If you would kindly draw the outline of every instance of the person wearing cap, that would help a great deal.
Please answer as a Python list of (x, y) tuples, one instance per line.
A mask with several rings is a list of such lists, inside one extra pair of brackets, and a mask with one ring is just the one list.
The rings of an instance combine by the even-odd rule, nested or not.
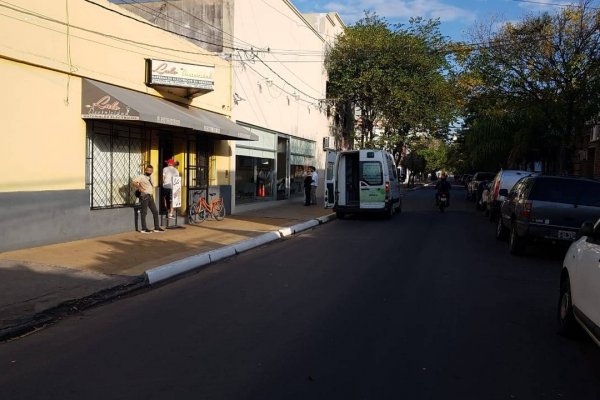
[(179, 177), (179, 172), (175, 166), (175, 162), (172, 158), (166, 161), (167, 167), (163, 168), (162, 191), (163, 203), (168, 213), (167, 217), (170, 219), (174, 219), (175, 217), (172, 206), (172, 201), (173, 177)]

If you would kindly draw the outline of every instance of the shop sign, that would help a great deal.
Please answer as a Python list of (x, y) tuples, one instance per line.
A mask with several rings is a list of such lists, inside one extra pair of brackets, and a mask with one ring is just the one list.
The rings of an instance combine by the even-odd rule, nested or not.
[(175, 208), (180, 208), (181, 206), (181, 196), (182, 184), (182, 180), (180, 176), (175, 176), (172, 180), (172, 207)]
[(210, 91), (214, 91), (214, 75), (215, 67), (213, 66), (188, 64), (161, 60), (147, 59), (147, 84), (150, 86), (166, 86), (195, 89)]
[(84, 118), (103, 119), (136, 120), (140, 120), (139, 114), (129, 106), (106, 94), (99, 94), (91, 100), (84, 102), (84, 108), (82, 116)]

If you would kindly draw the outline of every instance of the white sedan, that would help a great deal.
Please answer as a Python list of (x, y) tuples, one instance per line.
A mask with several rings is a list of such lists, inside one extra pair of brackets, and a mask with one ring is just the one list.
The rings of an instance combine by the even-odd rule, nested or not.
[(584, 223), (579, 232), (580, 238), (572, 243), (565, 257), (561, 274), (560, 293), (558, 312), (559, 333), (568, 336), (575, 331), (577, 322), (592, 338), (600, 346), (600, 220), (595, 224), (588, 222)]

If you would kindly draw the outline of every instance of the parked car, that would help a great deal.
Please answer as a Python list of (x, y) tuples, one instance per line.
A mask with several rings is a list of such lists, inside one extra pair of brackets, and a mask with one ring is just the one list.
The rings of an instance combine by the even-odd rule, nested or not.
[(487, 211), (490, 221), (495, 221), (499, 213), (501, 203), (505, 200), (505, 197), (500, 195), (500, 190), (505, 189), (510, 192), (510, 191), (517, 181), (524, 177), (538, 174), (536, 173), (520, 170), (501, 170), (495, 176), (490, 185), (491, 187), (490, 192), (481, 208)]
[(476, 210), (486, 210), (487, 201), (490, 193), (491, 181), (481, 181), (478, 187), (475, 198), (476, 198)]
[(467, 187), (467, 198), (474, 201), (478, 201), (477, 196), (477, 191), (480, 183), (484, 181), (490, 181), (494, 178), (495, 174), (488, 172), (478, 172), (474, 174)]
[(462, 183), (466, 191), (469, 187), (469, 184), (473, 178), (473, 175), (469, 174), (464, 174), (462, 177)]
[(600, 346), (600, 270), (599, 266), (600, 254), (600, 220), (595, 223), (590, 221), (584, 223), (579, 232), (580, 238), (571, 245), (565, 257), (561, 273), (558, 312), (558, 329), (561, 334), (569, 337), (576, 329), (578, 323), (592, 338)]
[(597, 220), (600, 216), (600, 182), (587, 179), (577, 178), (542, 176), (531, 176), (523, 178), (516, 183), (510, 192), (505, 189), (500, 189), (499, 194), (508, 198), (501, 204), (496, 231), (496, 238), (501, 239), (509, 238), (509, 249), (512, 254), (520, 254), (531, 240), (542, 240), (566, 243), (574, 241), (579, 228), (584, 221), (591, 220)]

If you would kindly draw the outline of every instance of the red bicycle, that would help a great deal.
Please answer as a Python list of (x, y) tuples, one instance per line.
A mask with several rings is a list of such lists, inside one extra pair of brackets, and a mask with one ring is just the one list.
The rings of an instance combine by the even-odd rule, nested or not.
[[(225, 205), (222, 197), (213, 198), (210, 203), (206, 201), (204, 197), (200, 196), (197, 203), (189, 206), (189, 219), (190, 223), (200, 223), (211, 217), (218, 221), (224, 220), (225, 214)], [(209, 193), (209, 197), (213, 197), (217, 193)]]

